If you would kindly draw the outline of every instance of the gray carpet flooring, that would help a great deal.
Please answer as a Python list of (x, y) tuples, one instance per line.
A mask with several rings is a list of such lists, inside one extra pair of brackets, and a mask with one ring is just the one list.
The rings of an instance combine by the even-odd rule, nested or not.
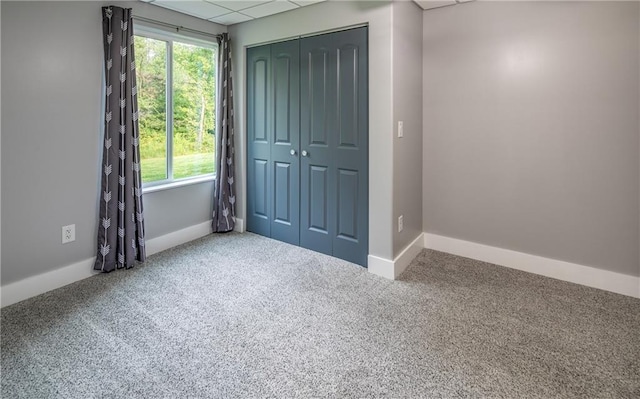
[(1, 393), (3, 398), (204, 398), (305, 397), (518, 398), (640, 398), (640, 300), (580, 286), (425, 249), (398, 281), (387, 281), (349, 263), (255, 235), (234, 233), (207, 237), (150, 257), (146, 263), (131, 270), (98, 275), (1, 310)]

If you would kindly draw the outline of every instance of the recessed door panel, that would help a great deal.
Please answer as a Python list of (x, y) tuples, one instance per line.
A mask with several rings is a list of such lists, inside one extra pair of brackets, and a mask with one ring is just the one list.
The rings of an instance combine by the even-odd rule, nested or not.
[(310, 168), (309, 177), (310, 182), (309, 186), (310, 190), (309, 196), (310, 200), (310, 205), (308, 208), (310, 224), (309, 228), (317, 232), (328, 234), (327, 207), (327, 194), (328, 172), (328, 168), (323, 166), (316, 166), (312, 165)]
[(330, 255), (332, 254), (332, 230), (335, 230), (330, 198), (332, 197), (331, 186), (332, 177), (327, 166), (310, 164), (309, 159), (315, 159), (312, 152), (308, 156), (301, 159), (302, 164), (300, 206), (301, 213), (300, 228), (300, 246)]
[(273, 65), (274, 87), (274, 112), (275, 134), (275, 142), (278, 144), (291, 144), (291, 137), (290, 120), (289, 116), (291, 109), (291, 57), (287, 54), (280, 54), (275, 57)]
[(354, 148), (358, 146), (358, 136), (359, 132), (358, 125), (358, 75), (357, 71), (358, 61), (358, 48), (350, 44), (337, 49), (338, 76), (338, 95), (336, 104), (338, 117), (338, 146)]
[(254, 167), (253, 173), (254, 179), (252, 183), (255, 188), (254, 205), (254, 215), (259, 218), (264, 219), (268, 218), (268, 185), (269, 187), (267, 168), (268, 168), (268, 160), (254, 159), (253, 167)]
[(357, 212), (359, 203), (358, 194), (358, 171), (352, 170), (338, 169), (338, 207), (337, 211), (338, 227), (337, 238), (353, 241), (357, 241), (358, 237), (358, 219)]
[(291, 207), (291, 163), (276, 162), (274, 175), (275, 181), (274, 199), (275, 207), (274, 222), (287, 225), (291, 225), (292, 216)]
[(326, 49), (320, 48), (312, 50), (308, 54), (309, 61), (308, 68), (308, 79), (306, 82), (309, 88), (309, 97), (311, 113), (309, 122), (310, 134), (308, 142), (310, 146), (328, 146), (328, 121), (327, 108), (329, 107), (327, 90), (332, 89), (327, 86), (327, 69), (328, 55)]
[(268, 60), (265, 58), (259, 58), (254, 61), (253, 66), (252, 92), (251, 101), (255, 115), (252, 120), (253, 134), (253, 140), (259, 142), (267, 143), (268, 139), (267, 128), (267, 104), (268, 90), (267, 86), (268, 74), (268, 70), (267, 66)]

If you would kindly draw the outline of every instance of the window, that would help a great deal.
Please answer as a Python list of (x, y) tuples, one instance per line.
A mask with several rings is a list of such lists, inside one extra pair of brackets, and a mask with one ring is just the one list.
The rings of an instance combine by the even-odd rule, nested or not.
[(214, 172), (215, 126), (215, 105), (217, 44), (183, 38), (179, 38), (144, 30), (137, 29), (135, 38), (140, 140), (141, 166), (142, 181), (145, 187), (205, 176), (212, 176)]

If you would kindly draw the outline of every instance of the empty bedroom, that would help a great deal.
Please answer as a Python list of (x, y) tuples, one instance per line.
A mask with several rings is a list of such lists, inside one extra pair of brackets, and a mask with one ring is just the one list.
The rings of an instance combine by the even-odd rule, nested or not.
[(640, 398), (640, 1), (334, 0), (1, 1), (0, 13), (0, 398)]

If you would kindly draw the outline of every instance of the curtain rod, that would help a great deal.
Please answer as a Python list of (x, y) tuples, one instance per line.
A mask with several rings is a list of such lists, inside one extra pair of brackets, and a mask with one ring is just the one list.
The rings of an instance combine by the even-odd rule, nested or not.
[(222, 36), (219, 34), (214, 34), (177, 25), (172, 24), (165, 22), (152, 19), (135, 15), (131, 16), (134, 20), (138, 20), (144, 22), (150, 23), (174, 29), (178, 32), (182, 31), (186, 32), (195, 33), (201, 35), (213, 37), (217, 39)]

